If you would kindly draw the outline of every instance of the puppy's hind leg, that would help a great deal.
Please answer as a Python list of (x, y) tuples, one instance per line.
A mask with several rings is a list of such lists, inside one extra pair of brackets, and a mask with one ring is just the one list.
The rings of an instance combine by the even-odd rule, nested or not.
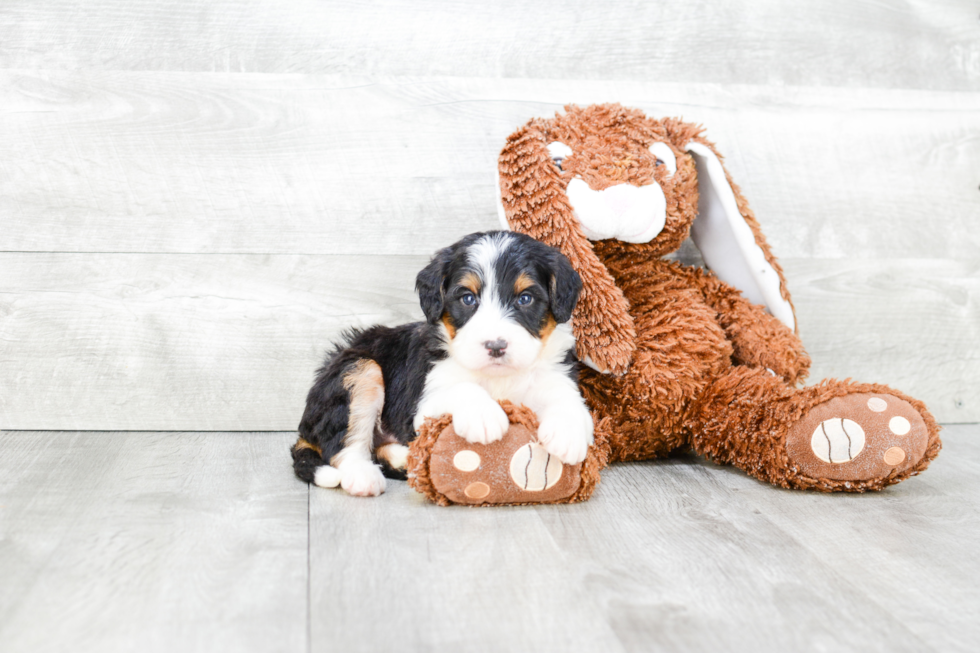
[(386, 442), (376, 448), (375, 454), (382, 467), (383, 472), (386, 477), (404, 480), (408, 478), (406, 472), (409, 449), (407, 446), (397, 442)]
[(377, 496), (384, 492), (386, 485), (384, 476), (379, 468), (372, 460), (372, 451), (375, 433), (384, 403), (384, 386), (381, 368), (374, 360), (362, 359), (349, 368), (343, 377), (343, 384), (349, 395), (349, 415), (347, 429), (342, 450), (330, 459), (330, 463), (339, 473), (339, 483), (347, 493), (357, 496)]
[(294, 469), (296, 476), (308, 483), (313, 483), (321, 487), (337, 487), (340, 483), (339, 472), (323, 460), (321, 448), (305, 439), (300, 437), (290, 451), (294, 462)]

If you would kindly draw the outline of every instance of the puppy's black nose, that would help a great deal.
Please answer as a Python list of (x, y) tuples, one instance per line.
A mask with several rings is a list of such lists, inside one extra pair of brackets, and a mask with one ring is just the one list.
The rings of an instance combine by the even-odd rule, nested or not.
[(508, 342), (502, 339), (498, 339), (491, 341), (487, 341), (482, 344), (488, 349), (489, 355), (493, 358), (498, 358), (504, 356)]

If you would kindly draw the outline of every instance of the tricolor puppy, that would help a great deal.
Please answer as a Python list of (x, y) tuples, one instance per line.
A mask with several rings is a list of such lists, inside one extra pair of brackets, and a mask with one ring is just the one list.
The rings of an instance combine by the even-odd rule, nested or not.
[(340, 486), (350, 494), (364, 496), (380, 495), (385, 489), (385, 476), (403, 479), (409, 443), (426, 417), (452, 414), (454, 430), (470, 442), (488, 443), (502, 438), (510, 423), (497, 401), (506, 399), (536, 411), (540, 422), (538, 440), (552, 454), (570, 465), (583, 461), (593, 438), (593, 422), (578, 389), (573, 337), (569, 322), (582, 282), (562, 253), (527, 236), (509, 232), (475, 233), (438, 252), (417, 277), (416, 286), (426, 321), (394, 327), (379, 326), (349, 332), (343, 342), (328, 355), (311, 390), (292, 453), (297, 477), (325, 488)]

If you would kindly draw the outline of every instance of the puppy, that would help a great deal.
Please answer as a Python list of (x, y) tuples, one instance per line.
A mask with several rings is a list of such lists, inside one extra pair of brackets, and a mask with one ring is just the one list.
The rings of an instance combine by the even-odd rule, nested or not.
[(298, 440), (291, 450), (297, 477), (322, 487), (340, 487), (354, 496), (377, 496), (385, 490), (385, 477), (404, 478), (409, 444), (426, 418), (452, 414), (455, 432), (472, 443), (499, 441), (510, 425), (497, 400), (507, 400), (534, 409), (540, 421), (538, 439), (548, 452), (569, 464), (581, 463), (593, 438), (593, 422), (579, 391), (570, 319), (582, 285), (579, 276), (561, 252), (519, 233), (497, 231), (472, 234), (438, 252), (415, 279), (425, 321), (391, 328), (382, 326), (350, 331), (325, 360), (308, 395)]

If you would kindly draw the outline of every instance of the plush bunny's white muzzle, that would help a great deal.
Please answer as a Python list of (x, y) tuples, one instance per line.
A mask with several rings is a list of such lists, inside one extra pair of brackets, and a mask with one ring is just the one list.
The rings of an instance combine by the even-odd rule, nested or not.
[(599, 191), (593, 190), (583, 179), (575, 178), (568, 183), (566, 193), (584, 233), (589, 240), (616, 239), (631, 243), (646, 243), (656, 237), (664, 228), (666, 219), (666, 201), (663, 191), (656, 182), (641, 187), (626, 183), (618, 184)]

